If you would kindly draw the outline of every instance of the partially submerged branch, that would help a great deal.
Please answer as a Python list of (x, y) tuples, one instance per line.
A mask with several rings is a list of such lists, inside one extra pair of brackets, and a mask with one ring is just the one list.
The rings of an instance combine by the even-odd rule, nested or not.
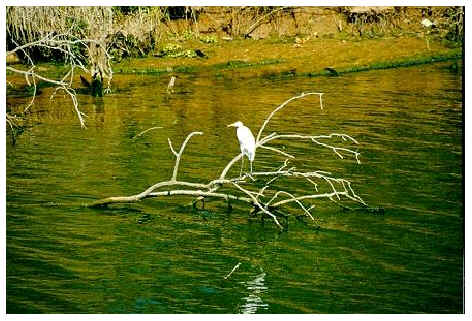
[[(177, 180), (178, 173), (182, 156), (187, 144), (194, 135), (202, 135), (202, 132), (192, 132), (184, 140), (178, 152), (174, 148), (172, 141), (168, 138), (169, 149), (176, 158), (172, 174), (170, 179), (153, 185), (141, 193), (129, 196), (104, 198), (91, 203), (89, 207), (100, 207), (116, 203), (130, 203), (149, 198), (183, 195), (195, 198), (194, 203), (205, 198), (214, 198), (223, 200), (227, 202), (238, 201), (252, 205), (254, 214), (260, 213), (264, 216), (269, 217), (279, 228), (284, 229), (278, 218), (287, 216), (279, 211), (284, 206), (294, 206), (302, 211), (303, 215), (315, 221), (312, 211), (316, 206), (308, 202), (323, 199), (338, 202), (342, 200), (348, 200), (363, 206), (367, 206), (360, 196), (355, 193), (349, 181), (343, 178), (333, 177), (331, 173), (323, 170), (309, 171), (298, 171), (295, 166), (289, 166), (289, 159), (296, 159), (293, 155), (274, 147), (264, 145), (272, 141), (290, 139), (305, 140), (332, 150), (339, 158), (344, 158), (343, 154), (352, 154), (360, 165), (359, 152), (343, 147), (334, 146), (324, 141), (336, 138), (358, 145), (357, 140), (346, 134), (333, 133), (326, 135), (278, 134), (274, 132), (261, 138), (262, 133), (274, 115), (291, 101), (310, 95), (320, 95), (320, 107), (322, 93), (305, 93), (290, 98), (271, 112), (263, 123), (257, 135), (256, 147), (287, 157), (282, 165), (272, 170), (255, 172), (238, 177), (226, 178), (232, 166), (244, 156), (239, 154), (232, 158), (223, 169), (218, 178), (207, 183), (196, 183)], [(300, 195), (281, 188), (277, 183), (281, 178), (291, 178), (306, 181), (313, 188)], [(255, 182), (259, 182), (266, 180), (262, 187), (252, 190), (255, 186)], [(218, 191), (224, 187), (224, 192)]]

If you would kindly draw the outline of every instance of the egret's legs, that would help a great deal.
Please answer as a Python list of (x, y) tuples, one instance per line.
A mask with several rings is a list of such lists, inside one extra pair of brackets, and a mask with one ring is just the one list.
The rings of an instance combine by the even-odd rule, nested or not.
[(253, 170), (252, 165), (252, 163), (254, 162), (250, 161), (250, 174), (252, 175)]
[(242, 173), (244, 161), (244, 155), (242, 155), (241, 168), (240, 173), (240, 177), (242, 177)]

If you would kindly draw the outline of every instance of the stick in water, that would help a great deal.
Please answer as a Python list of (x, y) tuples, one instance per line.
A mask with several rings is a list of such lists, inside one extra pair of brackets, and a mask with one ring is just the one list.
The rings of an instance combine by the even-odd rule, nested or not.
[(230, 273), (224, 277), (224, 279), (228, 279), (235, 270), (238, 269), (241, 264), (241, 262), (239, 262), (239, 263), (235, 265)]

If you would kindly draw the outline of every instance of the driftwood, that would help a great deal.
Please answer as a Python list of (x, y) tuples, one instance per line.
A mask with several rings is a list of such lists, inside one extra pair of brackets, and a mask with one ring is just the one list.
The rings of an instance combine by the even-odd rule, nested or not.
[[(309, 92), (292, 97), (273, 110), (270, 115), (266, 118), (258, 132), (256, 140), (256, 149), (263, 149), (283, 155), (286, 159), (281, 166), (269, 171), (258, 171), (238, 177), (228, 177), (229, 170), (244, 156), (239, 154), (229, 161), (220, 174), (218, 178), (206, 183), (197, 183), (178, 180), (178, 176), (181, 158), (187, 144), (194, 135), (203, 135), (203, 132), (193, 132), (188, 135), (177, 152), (174, 148), (170, 139), (168, 139), (169, 147), (176, 159), (171, 178), (169, 180), (156, 183), (140, 193), (128, 196), (109, 197), (92, 202), (87, 206), (97, 208), (117, 203), (130, 203), (149, 198), (183, 195), (194, 197), (193, 204), (206, 198), (215, 198), (224, 200), (228, 202), (235, 201), (251, 204), (254, 209), (253, 214), (260, 213), (264, 216), (271, 218), (280, 229), (284, 229), (279, 220), (280, 216), (287, 217), (278, 210), (285, 205), (294, 205), (300, 209), (302, 214), (314, 221), (312, 212), (314, 205), (305, 205), (308, 200), (327, 199), (337, 203), (343, 200), (349, 200), (365, 206), (367, 204), (354, 191), (349, 180), (333, 177), (331, 173), (326, 171), (298, 171), (295, 166), (290, 167), (290, 160), (296, 157), (280, 149), (266, 144), (276, 140), (292, 139), (309, 141), (325, 148), (331, 149), (338, 157), (342, 158), (346, 155), (351, 155), (360, 164), (359, 152), (343, 147), (337, 147), (323, 141), (335, 137), (339, 137), (354, 144), (358, 144), (357, 140), (346, 134), (334, 133), (327, 135), (278, 134), (274, 132), (262, 137), (264, 130), (274, 115), (292, 101), (311, 95), (318, 95), (320, 99), (320, 105), (322, 109), (322, 93), (315, 93)], [(289, 177), (307, 181), (314, 188), (302, 195), (296, 195), (289, 191), (280, 189), (276, 184), (277, 180), (284, 177)], [(260, 182), (267, 179), (262, 188), (254, 191), (255, 181)], [(322, 192), (321, 185), (326, 185)], [(230, 191), (219, 191), (223, 188)]]

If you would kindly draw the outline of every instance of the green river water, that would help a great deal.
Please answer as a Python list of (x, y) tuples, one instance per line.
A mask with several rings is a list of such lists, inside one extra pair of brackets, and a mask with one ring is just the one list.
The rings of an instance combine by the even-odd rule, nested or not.
[[(6, 144), (7, 189), (6, 204), (6, 291), (7, 313), (463, 313), (463, 259), (464, 241), (462, 83), (462, 74), (450, 71), (446, 63), (349, 74), (338, 77), (233, 78), (198, 75), (183, 76), (177, 79), (173, 95), (166, 94), (168, 75), (115, 75), (113, 92), (101, 99), (79, 94), (80, 107), (88, 116), (86, 130), (81, 130), (68, 97), (59, 97), (52, 103), (47, 95), (38, 96), (32, 116), (38, 123), (18, 137), (16, 145)], [(179, 175), (181, 179), (204, 182), (216, 178), (227, 162), (240, 151), (234, 130), (225, 126), (240, 119), (255, 132), (269, 113), (286, 99), (306, 91), (324, 92), (324, 109), (320, 110), (317, 95), (295, 101), (274, 118), (266, 132), (316, 134), (347, 133), (359, 141), (360, 165), (351, 157), (341, 159), (329, 150), (307, 142), (286, 141), (287, 150), (299, 159), (295, 164), (301, 168), (327, 171), (350, 180), (355, 191), (372, 207), (385, 208), (384, 214), (365, 211), (345, 211), (330, 201), (318, 201), (313, 212), (321, 225), (290, 219), (288, 232), (280, 233), (273, 223), (248, 220), (249, 206), (233, 203), (233, 212), (227, 213), (224, 202), (205, 203), (205, 211), (192, 212), (183, 208), (191, 199), (185, 197), (150, 199), (134, 204), (115, 205), (107, 209), (89, 209), (80, 205), (103, 197), (133, 195), (160, 181), (170, 178), (175, 160), (168, 147), (167, 137), (178, 147), (191, 131), (203, 131), (205, 135), (193, 137), (184, 154)], [(256, 155), (255, 169), (278, 167), (285, 158), (261, 152)], [(287, 187), (297, 195), (306, 192), (306, 186), (286, 181)], [(154, 126), (163, 126), (134, 139), (141, 131)], [(223, 279), (239, 261), (240, 265), (228, 279)], [(239, 163), (230, 176), (238, 175)]]

